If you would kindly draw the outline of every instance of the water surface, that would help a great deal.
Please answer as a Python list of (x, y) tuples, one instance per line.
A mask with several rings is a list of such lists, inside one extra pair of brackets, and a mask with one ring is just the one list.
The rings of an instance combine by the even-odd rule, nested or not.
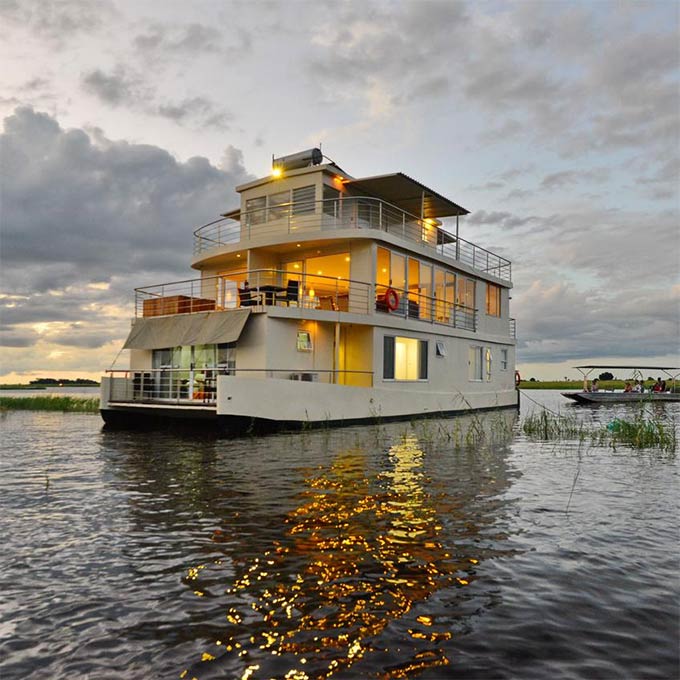
[[(669, 678), (678, 676), (678, 458), (655, 450), (640, 452), (568, 442), (536, 443), (523, 436), (512, 410), (483, 416), (232, 439), (172, 433), (103, 432), (98, 415), (14, 412), (2, 415), (3, 445), (0, 474), (1, 513), (0, 678), (13, 678), (322, 678)], [(626, 406), (578, 409), (579, 417), (597, 425), (625, 415)], [(523, 402), (522, 415), (536, 408), (534, 400), (562, 410), (574, 409), (555, 393), (531, 392)], [(661, 416), (678, 418), (677, 404), (666, 404)]]

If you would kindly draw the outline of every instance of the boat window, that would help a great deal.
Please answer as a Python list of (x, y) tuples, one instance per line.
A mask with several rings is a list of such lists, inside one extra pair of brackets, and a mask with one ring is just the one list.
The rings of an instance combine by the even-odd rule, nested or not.
[(289, 190), (273, 194), (268, 197), (269, 209), (269, 220), (272, 221), (286, 217), (289, 206), (288, 205), (290, 201), (290, 193)]
[(401, 296), (406, 286), (406, 274), (405, 257), (394, 252), (390, 252), (390, 285), (398, 291)]
[(418, 302), (420, 286), (420, 262), (413, 258), (408, 258), (408, 297), (410, 301)]
[(436, 299), (435, 310), (436, 321), (448, 323), (454, 316), (453, 309), (455, 298), (456, 275), (437, 267), (435, 270), (435, 295)]
[(298, 330), (297, 335), (297, 351), (312, 351), (313, 347), (312, 343), (311, 334), (309, 331), (304, 331)]
[(491, 283), (487, 283), (486, 298), (486, 314), (492, 316), (500, 317), (501, 313), (500, 308), (500, 304), (501, 290), (500, 286)]
[(420, 340), (413, 338), (385, 336), (384, 341), (383, 370), (383, 378), (407, 381), (426, 380), (428, 375), (428, 341)]
[(457, 290), (456, 303), (471, 309), (475, 309), (475, 280), (466, 277), (459, 276)]
[(428, 264), (420, 263), (420, 294), (421, 298), (420, 303), (420, 317), (429, 319), (431, 317), (432, 297), (432, 266)]
[(296, 215), (314, 213), (315, 211), (315, 186), (312, 185), (295, 189), (292, 190), (292, 214)]
[(441, 341), (437, 341), (436, 344), (436, 356), (441, 357), (445, 357), (447, 356), (447, 352), (445, 344)]
[(323, 187), (323, 214), (338, 217), (340, 208), (339, 198), (340, 196), (340, 191), (328, 185), (324, 184)]
[(500, 366), (501, 370), (507, 370), (508, 366), (508, 350), (506, 349), (502, 349), (501, 352), (500, 362)]
[(264, 223), (266, 220), (266, 196), (254, 198), (246, 200), (246, 222), (247, 226), (251, 226)]
[(485, 372), (486, 382), (491, 381), (492, 377), (492, 353), (490, 348), (485, 348)]
[[(378, 246), (377, 253), (376, 283), (381, 286), (388, 287), (390, 283), (390, 250)], [(385, 292), (381, 290), (380, 292)]]
[(483, 347), (479, 346), (469, 346), (469, 353), (468, 363), (469, 369), (469, 380), (474, 381), (483, 381)]

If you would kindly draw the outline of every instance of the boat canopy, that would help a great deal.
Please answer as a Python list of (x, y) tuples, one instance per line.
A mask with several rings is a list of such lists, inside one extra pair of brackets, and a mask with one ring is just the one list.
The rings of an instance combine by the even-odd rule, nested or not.
[(469, 211), (412, 178), (402, 173), (397, 173), (363, 178), (346, 180), (344, 184), (369, 196), (382, 199), (405, 211), (417, 217), (434, 218), (468, 214)]
[(642, 376), (644, 372), (657, 371), (663, 373), (674, 381), (680, 374), (680, 368), (676, 367), (647, 366), (641, 365), (602, 365), (598, 364), (594, 365), (575, 366), (574, 369), (579, 370), (582, 375), (587, 378), (593, 370), (605, 369), (622, 370), (627, 370), (632, 371), (634, 377), (638, 375)]
[(251, 311), (248, 307), (225, 311), (175, 315), (137, 319), (133, 325), (123, 349), (142, 349), (147, 350), (183, 346), (226, 343), (234, 342), (238, 340)]

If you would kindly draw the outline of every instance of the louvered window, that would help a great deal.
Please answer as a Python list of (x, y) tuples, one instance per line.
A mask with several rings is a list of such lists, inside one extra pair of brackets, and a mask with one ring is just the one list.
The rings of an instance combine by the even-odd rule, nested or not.
[(292, 194), (292, 214), (296, 215), (313, 213), (315, 210), (315, 185), (293, 189)]

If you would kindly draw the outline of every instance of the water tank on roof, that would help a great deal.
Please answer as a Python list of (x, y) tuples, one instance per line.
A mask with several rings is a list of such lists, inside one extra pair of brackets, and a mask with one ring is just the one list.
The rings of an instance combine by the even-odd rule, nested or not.
[(301, 152), (277, 158), (273, 158), (272, 164), (274, 168), (279, 168), (282, 170), (288, 170), (297, 169), (313, 165), (318, 165), (322, 162), (323, 158), (321, 150), (317, 148), (313, 148)]

